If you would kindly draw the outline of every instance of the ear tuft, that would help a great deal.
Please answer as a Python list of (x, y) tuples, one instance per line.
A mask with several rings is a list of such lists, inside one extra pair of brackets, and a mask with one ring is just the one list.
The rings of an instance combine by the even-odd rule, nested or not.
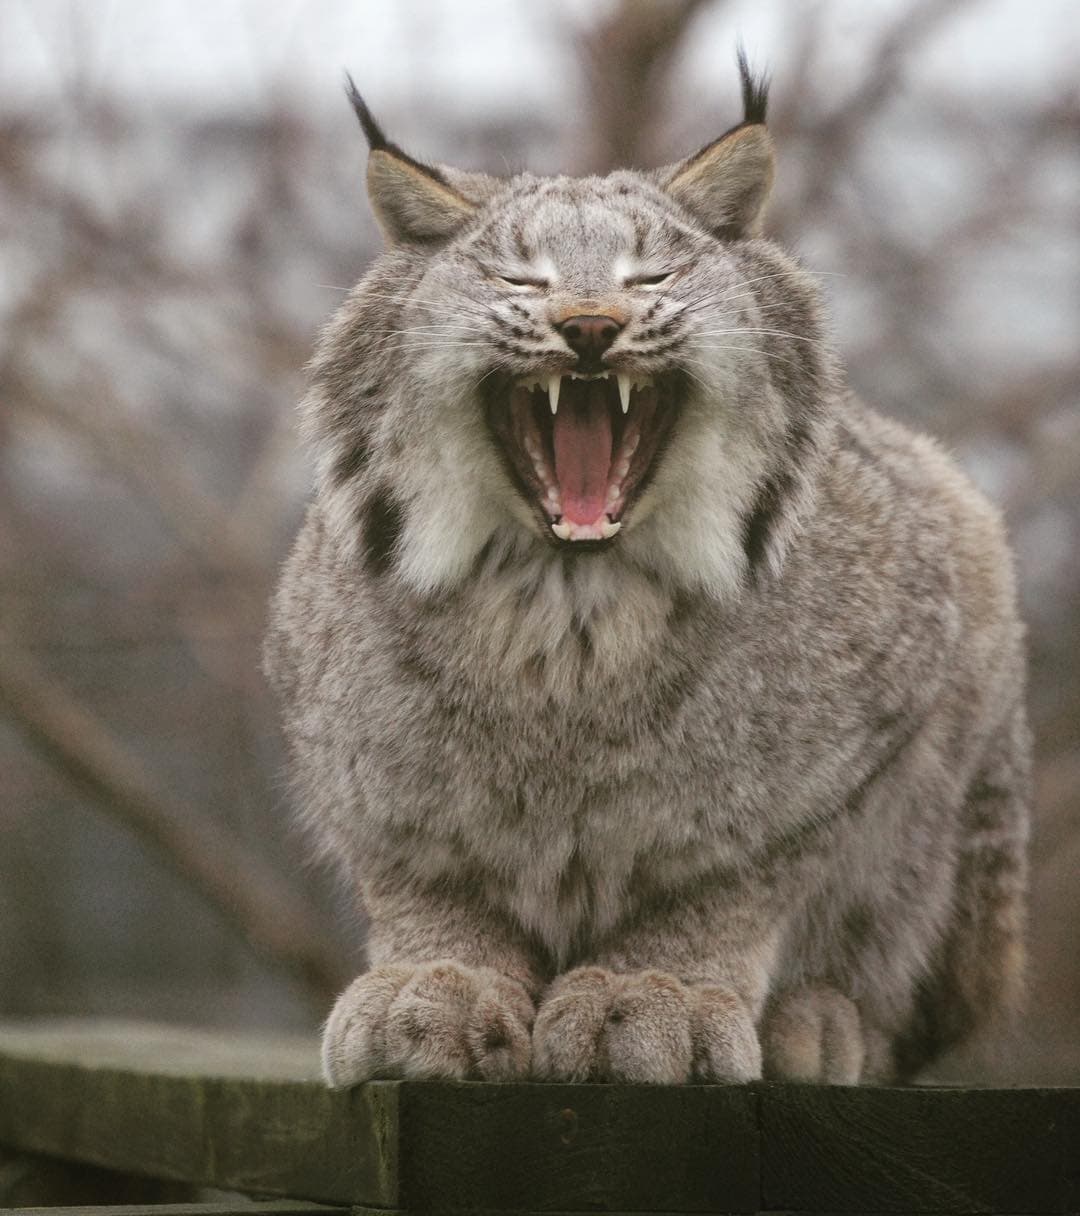
[(736, 57), (739, 72), (744, 113), (743, 124), (764, 124), (766, 120), (769, 87), (770, 83), (767, 73), (762, 72), (755, 78), (750, 68), (745, 48), (741, 44), (737, 49)]
[(384, 149), (391, 146), (380, 126), (374, 118), (369, 108), (359, 92), (350, 74), (346, 71), (346, 90), (347, 96), (358, 119), (369, 146), (369, 150)]

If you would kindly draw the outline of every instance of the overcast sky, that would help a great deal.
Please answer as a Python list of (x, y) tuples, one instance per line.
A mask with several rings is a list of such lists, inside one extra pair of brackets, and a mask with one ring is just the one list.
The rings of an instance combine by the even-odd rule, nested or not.
[[(259, 109), (282, 98), (316, 109), (340, 107), (342, 73), (349, 68), (378, 109), (401, 110), (439, 102), (464, 113), (536, 107), (557, 120), (560, 108), (574, 104), (572, 67), (563, 34), (607, 7), (606, 0), (274, 0), (0, 0), (0, 103), (6, 108), (58, 104), (77, 87), (118, 97), (128, 106), (183, 105), (209, 111)], [(1080, 27), (1077, 0), (980, 0), (964, 5), (911, 70), (913, 81), (950, 74), (962, 88), (994, 94), (1041, 89), (1048, 78), (1075, 80), (1080, 69)], [(686, 90), (715, 97), (718, 87), (729, 88), (732, 41), (742, 35), (755, 61), (769, 64), (781, 88), (785, 58), (792, 50), (784, 28), (794, 0), (732, 0), (703, 13), (687, 54)], [(883, 16), (911, 6), (912, 0), (821, 0), (828, 32), (823, 59), (840, 92), (858, 66), (866, 40)]]

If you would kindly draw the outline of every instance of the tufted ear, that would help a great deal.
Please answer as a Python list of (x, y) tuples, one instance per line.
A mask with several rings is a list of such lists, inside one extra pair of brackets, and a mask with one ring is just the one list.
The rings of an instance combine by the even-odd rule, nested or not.
[(669, 194), (696, 216), (708, 229), (721, 239), (736, 239), (760, 234), (764, 210), (774, 177), (774, 155), (772, 139), (765, 125), (768, 85), (765, 77), (753, 78), (744, 51), (739, 49), (738, 58), (745, 117), (741, 123), (684, 161), (660, 171), (660, 181)]
[(497, 180), (486, 176), (422, 163), (411, 157), (385, 136), (351, 79), (347, 75), (347, 92), (368, 142), (370, 151), (367, 172), (367, 188), (376, 217), (385, 236), (390, 243), (428, 244), (448, 240), (465, 226), (498, 185)]

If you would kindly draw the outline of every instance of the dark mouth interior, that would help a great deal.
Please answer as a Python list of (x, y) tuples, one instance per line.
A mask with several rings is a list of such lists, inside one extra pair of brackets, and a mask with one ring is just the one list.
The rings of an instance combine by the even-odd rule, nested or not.
[(619, 531), (623, 514), (646, 483), (674, 414), (662, 384), (609, 374), (590, 378), (575, 376), (552, 377), (541, 382), (511, 384), (490, 412), (494, 429), (521, 484), (539, 508), (554, 537), (563, 542), (608, 541)]

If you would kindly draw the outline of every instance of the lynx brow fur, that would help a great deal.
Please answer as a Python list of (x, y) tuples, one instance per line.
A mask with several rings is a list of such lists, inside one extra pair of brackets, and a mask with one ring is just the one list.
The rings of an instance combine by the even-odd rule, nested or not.
[(265, 664), (280, 697), (301, 813), (322, 850), (344, 872), (370, 918), (370, 971), (341, 996), (324, 1033), (327, 1079), (345, 1085), (371, 1075), (740, 1080), (762, 1075), (824, 1081), (903, 1079), (1015, 1007), (1022, 989), (1029, 756), (1022, 646), (1009, 553), (998, 516), (935, 443), (869, 410), (848, 391), (813, 277), (760, 232), (774, 170), (764, 87), (740, 57), (745, 119), (692, 156), (659, 170), (580, 178), (495, 177), (419, 162), (387, 139), (350, 81), (350, 97), (369, 143), (368, 190), (387, 245), (321, 335), (301, 416), (316, 468), (315, 496), (275, 597)]

